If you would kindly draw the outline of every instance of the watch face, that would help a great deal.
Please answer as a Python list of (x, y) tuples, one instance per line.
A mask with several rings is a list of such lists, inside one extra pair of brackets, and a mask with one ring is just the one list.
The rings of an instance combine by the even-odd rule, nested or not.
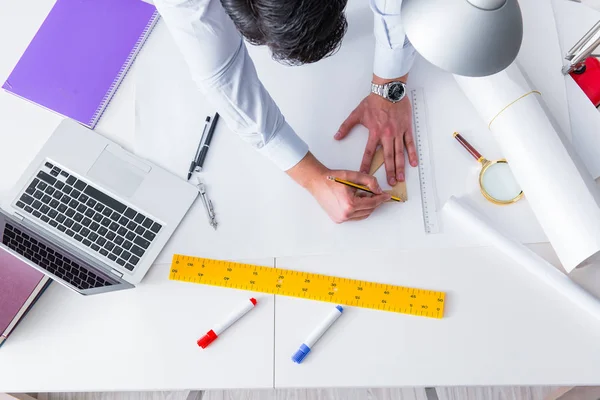
[(397, 101), (401, 100), (404, 95), (405, 90), (403, 84), (398, 82), (392, 82), (394, 83), (390, 83), (388, 90), (388, 98), (392, 101)]

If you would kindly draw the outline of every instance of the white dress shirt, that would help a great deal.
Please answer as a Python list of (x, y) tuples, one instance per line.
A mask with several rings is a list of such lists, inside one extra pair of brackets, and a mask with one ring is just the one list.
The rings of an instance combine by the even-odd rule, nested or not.
[[(230, 129), (270, 159), (282, 170), (288, 170), (297, 164), (308, 152), (308, 146), (286, 121), (278, 107), (260, 81), (241, 35), (223, 8), (219, 0), (155, 0), (155, 4), (185, 59), (195, 82), (214, 105)], [(375, 16), (374, 32), (376, 40), (374, 73), (381, 78), (395, 78), (405, 75), (409, 70), (414, 59), (415, 51), (406, 38), (400, 22), (400, 10), (401, 0), (369, 0)]]

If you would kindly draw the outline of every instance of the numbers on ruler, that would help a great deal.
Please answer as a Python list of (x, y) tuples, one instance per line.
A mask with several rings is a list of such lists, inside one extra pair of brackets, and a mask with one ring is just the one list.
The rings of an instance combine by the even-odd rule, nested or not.
[(284, 275), (279, 275), (277, 279), (276, 287), (277, 289), (281, 289), (283, 281), (284, 281), (285, 277)]
[(327, 293), (331, 296), (333, 296), (338, 290), (337, 283), (333, 282), (330, 285), (331, 287), (329, 292)]
[[(258, 270), (257, 272), (256, 270), (252, 272), (253, 277), (255, 277), (259, 275)], [(253, 280), (249, 280), (250, 285), (254, 285), (256, 284), (256, 280), (252, 279)]]
[(172, 269), (171, 272), (174, 273), (178, 273), (178, 270), (176, 269)]
[(305, 277), (304, 282), (306, 285), (306, 287), (302, 287), (301, 290), (304, 294), (308, 293), (309, 289), (308, 285), (309, 286), (311, 282), (312, 281), (308, 278), (306, 278)]

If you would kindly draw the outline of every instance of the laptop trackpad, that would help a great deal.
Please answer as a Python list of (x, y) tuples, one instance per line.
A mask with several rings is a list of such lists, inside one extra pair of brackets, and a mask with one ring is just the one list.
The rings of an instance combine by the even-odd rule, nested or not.
[(123, 197), (132, 197), (144, 179), (147, 172), (118, 156), (114, 154), (107, 147), (99, 157), (87, 173), (88, 177)]

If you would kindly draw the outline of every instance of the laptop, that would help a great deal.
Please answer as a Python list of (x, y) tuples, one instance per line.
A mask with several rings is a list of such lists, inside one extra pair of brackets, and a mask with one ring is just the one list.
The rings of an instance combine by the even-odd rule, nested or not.
[(83, 295), (90, 295), (135, 287), (142, 279), (197, 197), (198, 191), (196, 187), (148, 161), (138, 158), (111, 141), (71, 120), (65, 120), (59, 126), (32, 162), (23, 176), (4, 200), (0, 212), (0, 245), (52, 279)]

